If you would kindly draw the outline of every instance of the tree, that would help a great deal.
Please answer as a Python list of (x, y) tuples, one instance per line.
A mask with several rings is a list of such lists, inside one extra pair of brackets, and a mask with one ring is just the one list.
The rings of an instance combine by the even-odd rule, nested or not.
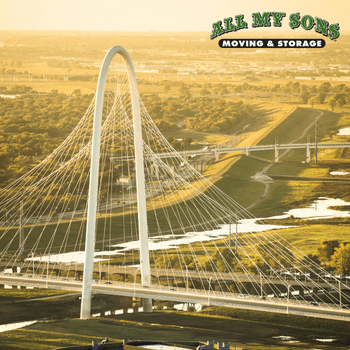
[(155, 123), (159, 129), (159, 130), (163, 132), (166, 131), (175, 131), (179, 130), (179, 128), (175, 123), (171, 123), (163, 120), (159, 121), (156, 121)]
[(310, 93), (304, 90), (304, 92), (303, 90), (299, 96), (299, 100), (301, 103), (305, 103), (305, 104), (307, 103), (310, 96)]
[(316, 97), (310, 97), (308, 101), (309, 105), (310, 103), (312, 107), (312, 109), (314, 105), (317, 101)]
[(225, 95), (230, 93), (226, 86), (225, 86), (221, 89), (220, 93), (221, 95)]
[(182, 142), (183, 146), (188, 149), (189, 145), (193, 142), (192, 138), (188, 137), (189, 138), (184, 138)]
[(332, 257), (332, 265), (336, 267), (336, 272), (345, 276), (350, 275), (350, 244), (344, 243), (342, 243), (339, 247), (335, 249), (334, 255)]
[[(227, 247), (225, 247), (220, 250), (222, 251), (216, 250), (216, 251), (212, 257), (214, 265), (217, 267), (218, 271), (223, 272), (227, 269), (232, 268), (236, 265), (238, 260), (239, 260), (239, 256), (234, 254), (232, 250)], [(210, 266), (210, 263), (207, 262), (206, 266)]]
[(311, 264), (315, 264), (319, 265), (320, 263), (319, 256), (315, 254), (308, 254), (306, 257), (301, 260), (302, 264), (301, 270), (305, 272), (308, 271), (308, 267), (311, 266), (313, 265)]
[(332, 111), (334, 111), (334, 108), (336, 104), (336, 100), (334, 98), (330, 100), (329, 103), (330, 106)]
[(346, 104), (346, 99), (344, 94), (336, 94), (334, 97), (334, 98), (336, 102), (336, 106), (341, 108), (342, 107)]
[(336, 248), (338, 248), (340, 244), (338, 240), (333, 240), (331, 241), (323, 241), (321, 247), (320, 247), (317, 249), (319, 254), (319, 260), (324, 263), (326, 263), (330, 262), (334, 253)]
[(204, 88), (200, 90), (199, 93), (201, 95), (210, 95), (211, 94), (210, 91), (205, 88)]
[(319, 92), (326, 92), (326, 93), (330, 90), (331, 86), (332, 85), (328, 82), (325, 82), (321, 84), (318, 89)]
[(164, 92), (167, 93), (169, 92), (171, 88), (170, 89), (170, 84), (165, 84), (164, 87)]
[(320, 91), (316, 97), (317, 101), (319, 104), (323, 104), (325, 101), (327, 94), (326, 92), (322, 91)]
[(189, 87), (185, 84), (184, 83), (178, 88), (178, 92), (180, 96), (185, 97), (189, 97), (187, 96), (191, 97), (191, 95)]

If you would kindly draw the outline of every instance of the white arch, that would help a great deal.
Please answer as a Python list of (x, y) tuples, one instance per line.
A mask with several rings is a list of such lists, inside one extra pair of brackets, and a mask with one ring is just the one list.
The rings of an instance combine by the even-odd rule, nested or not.
[[(142, 137), (139, 98), (136, 77), (133, 65), (129, 55), (125, 49), (119, 46), (115, 46), (109, 50), (105, 57), (101, 67), (97, 86), (94, 116), (92, 142), (91, 162), (89, 188), (85, 258), (80, 319), (89, 319), (91, 312), (91, 302), (94, 250), (95, 246), (96, 216), (98, 188), (98, 183), (100, 148), (101, 126), (103, 103), (105, 84), (110, 63), (116, 54), (120, 54), (127, 64), (128, 76), (130, 87), (132, 106), (134, 133), (135, 160), (136, 170), (137, 199), (138, 213), (138, 224), (140, 239), (140, 253), (141, 279), (142, 285), (150, 285), (150, 269), (148, 243), (148, 233), (146, 204), (144, 171)], [(144, 305), (144, 311), (151, 312), (151, 300), (147, 299)]]

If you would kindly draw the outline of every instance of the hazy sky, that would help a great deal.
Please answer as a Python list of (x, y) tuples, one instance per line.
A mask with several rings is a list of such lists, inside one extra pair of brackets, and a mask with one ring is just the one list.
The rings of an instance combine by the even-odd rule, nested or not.
[(147, 31), (151, 30), (162, 31), (211, 31), (212, 24), (227, 17), (232, 17), (242, 13), (249, 26), (249, 31), (256, 30), (251, 28), (251, 14), (255, 12), (264, 12), (277, 11), (287, 13), (283, 21), (282, 29), (288, 30), (289, 14), (299, 11), (302, 16), (306, 14), (326, 20), (331, 24), (336, 23), (340, 24), (341, 31), (350, 30), (350, 23), (348, 19), (350, 11), (350, 0), (239, 0), (209, 0), (92, 0), (0, 0), (0, 30), (14, 29), (19, 30), (104, 30)]

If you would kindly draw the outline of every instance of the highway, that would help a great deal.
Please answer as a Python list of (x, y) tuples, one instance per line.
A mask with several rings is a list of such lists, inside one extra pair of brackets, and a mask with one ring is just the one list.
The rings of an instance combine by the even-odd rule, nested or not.
[[(313, 149), (316, 147), (315, 143), (290, 143), (286, 144), (257, 145), (253, 146), (229, 147), (224, 147), (205, 149), (200, 150), (182, 151), (178, 151), (177, 153), (171, 152), (157, 153), (156, 156), (160, 158), (172, 158), (176, 157), (180, 155), (184, 157), (194, 157), (200, 155), (205, 155), (216, 156), (216, 154), (229, 153), (244, 153), (248, 154), (250, 152), (272, 150), (302, 149)], [(317, 143), (317, 149), (330, 148), (350, 148), (350, 143)], [(110, 155), (110, 158), (120, 161), (127, 161), (135, 159), (129, 156), (125, 157), (121, 157)]]
[[(236, 282), (239, 283), (254, 283), (260, 285), (262, 281), (265, 284), (282, 284), (296, 287), (301, 286), (312, 289), (319, 287), (326, 289), (331, 289), (335, 285), (326, 281), (315, 280), (301, 275), (299, 280), (296, 276), (291, 275), (265, 276), (261, 282), (260, 275), (237, 273), (233, 274), (225, 272), (217, 273), (210, 271), (198, 271), (188, 270), (184, 271), (179, 269), (151, 268), (151, 275), (159, 280), (169, 280), (186, 279), (207, 281), (211, 278), (213, 285), (215, 282), (224, 283)], [(22, 272), (28, 269), (37, 271), (41, 270), (44, 274), (47, 270), (56, 272), (56, 277), (59, 278), (58, 274), (64, 271), (67, 276), (71, 271), (81, 276), (83, 275), (84, 264), (70, 263), (66, 264), (62, 263), (42, 262), (28, 260), (25, 262), (15, 264), (12, 268), (20, 268)], [(100, 264), (94, 263), (94, 272), (102, 274), (118, 274), (135, 276), (135, 273), (141, 274), (139, 266), (125, 266)], [(0, 270), (6, 268), (6, 262), (0, 262)], [(40, 278), (45, 277), (45, 275), (37, 275)]]
[[(261, 298), (257, 296), (228, 293), (213, 291), (200, 291), (182, 288), (177, 288), (161, 287), (156, 285), (152, 285), (148, 287), (143, 287), (135, 283), (108, 282), (109, 284), (99, 283), (93, 283), (93, 293), (116, 295), (164, 300), (186, 303), (196, 303), (200, 304), (230, 307), (260, 311), (269, 312), (281, 313), (312, 317), (346, 321), (350, 321), (350, 310), (343, 309), (339, 306), (325, 304), (321, 305), (314, 305), (304, 301), (275, 298)], [(82, 289), (82, 282), (63, 279), (33, 278), (17, 276), (0, 276), (0, 284), (29, 287), (57, 289), (80, 292)]]

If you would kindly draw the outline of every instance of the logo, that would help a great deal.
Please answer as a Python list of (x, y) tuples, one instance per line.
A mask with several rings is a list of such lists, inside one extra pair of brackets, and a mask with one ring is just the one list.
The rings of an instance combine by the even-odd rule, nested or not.
[[(219, 41), (219, 46), (223, 48), (245, 48), (250, 47), (273, 48), (321, 48), (325, 46), (325, 40), (321, 39), (274, 39), (270, 40), (264, 39), (249, 40), (245, 39), (223, 39)], [(315, 32), (331, 39), (332, 40), (337, 39), (340, 35), (340, 28), (339, 24), (330, 24), (326, 20), (308, 15), (301, 16), (300, 13), (294, 13), (289, 16), (289, 28), (293, 30), (300, 27), (308, 31), (314, 29)], [(222, 21), (215, 22), (212, 26), (212, 33), (210, 38), (214, 39), (224, 34), (239, 31), (244, 29), (248, 29), (248, 24), (245, 20), (243, 14), (238, 14), (234, 18), (230, 17), (226, 18)], [(253, 28), (272, 27), (282, 27), (283, 20), (287, 15), (283, 12), (265, 12), (263, 13), (253, 13), (251, 27)]]

